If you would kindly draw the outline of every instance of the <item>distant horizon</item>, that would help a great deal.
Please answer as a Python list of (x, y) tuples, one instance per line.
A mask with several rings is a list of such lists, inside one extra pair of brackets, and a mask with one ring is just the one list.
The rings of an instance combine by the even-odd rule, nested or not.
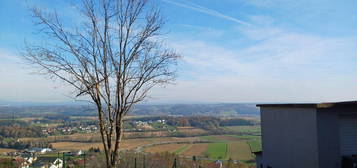
[[(318, 103), (330, 103), (328, 102), (320, 102), (316, 101), (314, 102), (302, 101), (299, 101), (295, 102), (177, 102), (157, 103), (140, 103), (136, 105), (203, 105), (224, 104), (288, 104), (292, 103), (293, 104), (298, 103), (296, 104), (313, 103), (311, 104)], [(88, 102), (78, 101), (79, 102), (73, 101), (67, 101), (47, 102), (41, 102), (21, 101), (4, 101), (0, 100), (0, 107), (3, 106), (77, 106), (86, 105), (90, 105), (92, 104)], [(352, 101), (357, 101), (355, 100), (346, 100), (342, 101), (337, 101), (339, 102)]]

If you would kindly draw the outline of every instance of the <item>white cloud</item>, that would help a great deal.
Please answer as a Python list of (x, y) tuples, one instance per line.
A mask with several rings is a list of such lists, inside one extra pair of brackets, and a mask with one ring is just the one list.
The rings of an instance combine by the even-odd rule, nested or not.
[[(357, 66), (357, 37), (324, 37), (316, 35), (289, 31), (283, 28), (275, 26), (270, 17), (254, 17), (252, 23), (259, 26), (242, 27), (226, 32), (210, 29), (218, 34), (213, 38), (219, 38), (227, 33), (240, 34), (249, 44), (242, 46), (237, 44), (236, 48), (228, 47), (223, 43), (212, 42), (182, 35), (180, 38), (169, 39), (169, 45), (184, 55), (183, 65), (180, 67), (179, 78), (176, 85), (171, 85), (164, 88), (155, 88), (152, 92), (152, 98), (148, 102), (168, 102), (172, 103), (185, 102), (279, 102), (312, 101), (316, 102), (323, 101), (336, 101), (357, 99), (355, 92), (357, 88)], [(19, 64), (20, 60), (12, 53), (0, 49), (0, 75), (2, 79), (0, 83), (0, 99), (30, 101), (59, 101), (70, 100), (65, 96), (70, 95), (70, 88), (61, 86), (61, 83), (46, 80), (41, 76), (28, 74), (33, 70), (24, 69), (23, 64)], [(195, 28), (205, 30), (204, 26)], [(209, 36), (205, 31), (203, 35)], [(235, 42), (226, 41), (231, 44)]]
[(255, 102), (259, 101), (270, 102), (282, 102), (331, 101), (352, 100), (357, 99), (356, 93), (352, 92), (357, 90), (356, 82), (357, 70), (356, 66), (357, 62), (357, 37), (340, 38), (332, 37), (324, 37), (308, 34), (291, 32), (275, 27), (269, 27), (265, 28), (258, 28), (247, 30), (240, 29), (240, 33), (249, 39), (257, 42), (245, 47), (238, 47), (234, 49), (211, 43), (197, 39), (181, 38), (181, 41), (176, 39), (172, 40), (171, 46), (184, 54), (185, 67), (193, 71), (182, 70), (179, 76), (185, 76), (190, 75), (191, 79), (181, 79), (177, 81), (177, 85), (167, 87), (166, 89), (156, 89), (152, 94), (159, 100), (172, 100), (188, 102)]

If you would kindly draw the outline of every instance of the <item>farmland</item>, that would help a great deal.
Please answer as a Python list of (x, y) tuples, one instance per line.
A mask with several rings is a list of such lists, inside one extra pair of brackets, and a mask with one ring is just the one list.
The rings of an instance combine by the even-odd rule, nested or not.
[[(148, 138), (128, 139), (123, 141), (122, 148), (128, 150), (132, 150), (138, 147), (153, 144), (156, 142), (161, 142), (161, 143), (165, 142), (169, 143), (186, 142), (194, 141), (199, 140), (199, 138), (193, 137), (184, 138), (170, 137), (164, 137), (162, 138)], [(102, 148), (102, 143), (100, 142), (86, 143), (88, 142), (54, 142), (56, 143), (52, 143), (53, 147), (57, 149), (59, 151), (82, 150), (87, 150), (92, 147), (97, 147)], [(166, 151), (170, 152), (169, 150)]]
[(192, 144), (188, 144), (188, 145), (181, 146), (181, 147), (177, 149), (174, 153), (177, 154), (179, 154), (188, 149), (192, 147)]
[[(214, 135), (190, 137), (170, 137), (136, 138), (123, 140), (122, 149), (129, 150), (134, 150), (140, 147), (143, 147), (143, 152), (156, 153), (163, 153), (167, 152), (189, 157), (196, 156), (196, 157), (212, 159), (221, 159), (225, 160), (229, 159), (245, 161), (249, 161), (253, 159), (252, 152), (261, 150), (260, 143), (260, 136), (252, 134), (233, 135)], [(102, 142), (53, 142), (52, 144), (58, 151), (87, 150), (93, 147), (102, 149)], [(242, 131), (254, 132), (258, 128), (255, 126), (250, 127), (248, 126), (243, 126), (239, 127), (230, 127), (224, 129), (232, 129), (236, 128), (237, 132)], [(88, 138), (92, 136), (100, 136), (95, 134), (76, 134), (72, 135), (68, 135), (77, 138), (80, 136)], [(197, 129), (187, 128), (179, 128), (188, 131), (190, 130), (197, 131)], [(26, 140), (35, 140), (33, 139), (27, 138)], [(200, 143), (196, 142), (203, 141)]]
[(209, 158), (216, 159), (227, 159), (228, 155), (227, 150), (228, 152), (227, 143), (210, 143), (206, 150), (206, 151), (205, 155)]
[(237, 133), (241, 133), (238, 135), (230, 134), (224, 135), (218, 135), (200, 136), (198, 137), (200, 140), (210, 142), (208, 143), (196, 143), (188, 145), (186, 144), (175, 144), (175, 149), (167, 148), (167, 145), (160, 145), (153, 147), (157, 150), (160, 149), (159, 152), (168, 152), (175, 153), (186, 156), (197, 156), (205, 158), (214, 159), (229, 159), (245, 161), (250, 161), (255, 158), (252, 156), (252, 152), (261, 150), (260, 131), (260, 126), (235, 126), (233, 127), (226, 127), (223, 129), (228, 129)]
[[(184, 143), (177, 143), (178, 141), (173, 141), (173, 139), (165, 138), (160, 138), (161, 142), (173, 142), (169, 144), (158, 145), (152, 146), (145, 148), (144, 152), (157, 153), (161, 153), (166, 152), (173, 153), (185, 156), (195, 156), (206, 157), (212, 159), (228, 159), (230, 158), (236, 160), (249, 160), (253, 159), (251, 153), (249, 145), (249, 141), (244, 140), (234, 141), (227, 141), (229, 140), (224, 141), (218, 140), (223, 138), (222, 136), (216, 137), (213, 136), (212, 139), (218, 139), (217, 141), (213, 141), (210, 143), (196, 143), (192, 144)], [(59, 142), (55, 143), (52, 143), (54, 148), (58, 149), (60, 151), (83, 150), (87, 150), (92, 147), (98, 147), (102, 150), (102, 145), (100, 142), (96, 143), (65, 142), (64, 142)], [(134, 139), (123, 142), (123, 149), (134, 149), (137, 147), (153, 143), (153, 139)], [(179, 141), (188, 141), (193, 140), (192, 138), (181, 138)], [(231, 138), (231, 136), (227, 136), (227, 140)], [(206, 137), (202, 139), (207, 139)]]
[[(249, 160), (253, 159), (253, 158), (250, 151), (249, 144), (248, 146), (247, 142), (242, 141), (238, 141), (236, 142), (232, 142), (228, 143), (228, 150), (227, 155), (234, 160)], [(247, 152), (248, 151), (250, 152)]]
[(199, 144), (195, 144), (193, 145), (189, 148), (185, 150), (180, 153), (181, 154), (185, 156), (204, 156), (205, 152), (207, 149), (209, 145), (209, 143), (201, 143)]
[[(155, 149), (160, 152), (168, 152), (175, 153), (186, 156), (197, 156), (205, 158), (214, 159), (221, 159), (226, 160), (230, 158), (236, 160), (248, 161), (254, 159), (251, 152), (256, 150), (260, 150), (260, 141), (256, 141), (247, 139), (240, 139), (232, 135), (213, 135), (211, 136), (203, 136), (199, 139), (207, 141), (210, 143), (196, 143), (188, 145), (186, 144), (178, 144), (172, 145), (175, 149), (170, 148), (166, 145), (160, 145), (153, 147)], [(251, 151), (250, 145), (254, 145), (254, 150)]]
[(16, 151), (16, 150), (8, 148), (0, 148), (0, 153), (9, 152), (11, 152)]
[(187, 145), (183, 144), (180, 144), (174, 143), (176, 144), (167, 144), (155, 146), (146, 148), (145, 151), (145, 152), (156, 153), (168, 152), (173, 153), (182, 149)]
[[(223, 118), (207, 116), (131, 116), (126, 119), (123, 141), (120, 148), (121, 152), (131, 152), (135, 155), (170, 156), (171, 158), (178, 157), (183, 158), (188, 161), (197, 160), (201, 162), (211, 163), (217, 160), (221, 160), (228, 164), (229, 160), (238, 163), (248, 164), (253, 167), (254, 159), (252, 152), (261, 150), (260, 139), (260, 131), (259, 120), (253, 118), (223, 117)], [(81, 150), (87, 152), (94, 151), (99, 152), (97, 156), (102, 156), (103, 146), (95, 117), (68, 117), (47, 116), (40, 118), (19, 118), (15, 120), (2, 120), (0, 124), (7, 125), (3, 130), (3, 135), (8, 135), (13, 138), (4, 138), (0, 152), (4, 153), (3, 157), (8, 156), (15, 151), (20, 152), (27, 148), (37, 147), (44, 148), (48, 147), (53, 149), (53, 152), (42, 154), (42, 157), (56, 157), (58, 153), (66, 152), (75, 153)], [(19, 141), (11, 146), (5, 143), (15, 141)], [(12, 148), (17, 145), (21, 149)], [(14, 138), (18, 135), (26, 135), (16, 138)]]

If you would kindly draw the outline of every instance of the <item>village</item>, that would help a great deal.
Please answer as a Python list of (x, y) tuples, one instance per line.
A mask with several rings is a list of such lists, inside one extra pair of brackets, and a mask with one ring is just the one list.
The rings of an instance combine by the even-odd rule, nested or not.
[[(56, 135), (69, 135), (77, 133), (94, 133), (98, 132), (98, 126), (94, 124), (87, 124), (83, 123), (85, 124), (76, 125), (70, 124), (60, 125), (52, 127), (48, 124), (42, 124), (43, 128), (42, 131), (43, 135), (47, 136)], [(157, 119), (159, 120), (139, 121), (141, 120), (131, 122), (131, 124), (129, 127), (125, 128), (125, 131), (129, 131), (127, 132), (134, 131), (142, 131), (147, 130), (164, 129), (168, 128), (164, 119)], [(41, 122), (37, 121), (36, 124), (41, 124)], [(76, 123), (78, 122), (77, 120)]]
[[(28, 149), (12, 152), (5, 152), (2, 154), (2, 158), (5, 157), (10, 157), (11, 159), (9, 163), (8, 164), (7, 162), (8, 166), (13, 166), (19, 168), (28, 168), (32, 167), (41, 168), (60, 168), (65, 167), (64, 164), (66, 157), (73, 157), (84, 158), (84, 152), (80, 150), (79, 151), (63, 152), (58, 152), (54, 149), (50, 148), (30, 148), (32, 149)], [(6, 163), (2, 163), (2, 167), (6, 165)], [(1, 159), (0, 162), (2, 162)]]

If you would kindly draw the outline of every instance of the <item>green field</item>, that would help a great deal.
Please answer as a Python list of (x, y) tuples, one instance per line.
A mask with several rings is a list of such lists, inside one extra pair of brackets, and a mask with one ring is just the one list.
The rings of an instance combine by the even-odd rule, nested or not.
[[(199, 137), (203, 140), (207, 140), (212, 142), (207, 149), (205, 156), (212, 159), (217, 159), (219, 158), (224, 159), (228, 159), (230, 158), (236, 160), (246, 161), (253, 160), (252, 152), (261, 151), (261, 143), (260, 136), (256, 135), (244, 134), (242, 135), (221, 135), (203, 136)], [(223, 152), (226, 151), (227, 149), (227, 152)]]
[(246, 140), (250, 141), (251, 140), (259, 140), (260, 138), (260, 136), (258, 135), (228, 135), (230, 136)]
[(245, 133), (253, 133), (257, 132), (257, 133), (261, 131), (261, 130), (260, 126), (227, 126), (223, 128), (226, 130), (238, 132)]
[(257, 152), (262, 150), (261, 141), (262, 140), (250, 140), (252, 141), (248, 141), (248, 145), (249, 144), (252, 151), (253, 152)]
[(215, 159), (227, 159), (228, 155), (227, 156), (228, 152), (228, 144), (226, 143), (210, 143), (208, 147), (205, 154), (208, 158)]

